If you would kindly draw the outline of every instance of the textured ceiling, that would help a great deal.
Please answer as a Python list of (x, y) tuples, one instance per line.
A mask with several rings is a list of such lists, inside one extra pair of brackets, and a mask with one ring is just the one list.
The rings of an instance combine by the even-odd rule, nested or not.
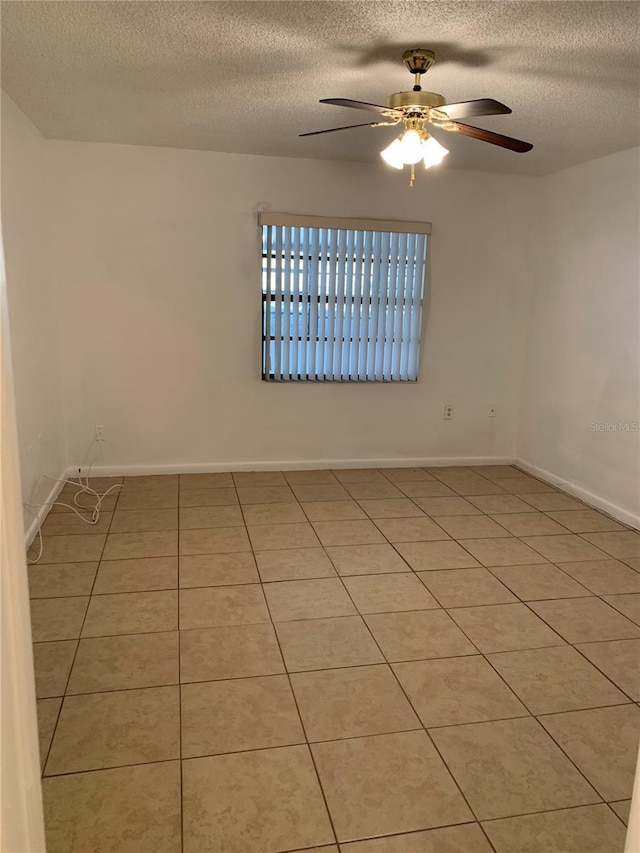
[(470, 122), (532, 142), (536, 146), (530, 154), (517, 154), (457, 135), (440, 132), (439, 137), (451, 150), (446, 166), (540, 175), (639, 144), (640, 4), (636, 2), (439, 2), (361, 2), (280, 2), (276, 0), (245, 2), (146, 2), (5, 0), (2, 4), (2, 85), (47, 137), (324, 159), (373, 160), (398, 131), (394, 128), (360, 129), (298, 140), (297, 133), (370, 120), (368, 113), (318, 104), (320, 98), (345, 97), (380, 103), (392, 92), (411, 88), (412, 79), (399, 60), (405, 48), (426, 47), (435, 50), (437, 63), (423, 80), (424, 88), (444, 94), (449, 102), (489, 96), (511, 105), (514, 115), (479, 119)]

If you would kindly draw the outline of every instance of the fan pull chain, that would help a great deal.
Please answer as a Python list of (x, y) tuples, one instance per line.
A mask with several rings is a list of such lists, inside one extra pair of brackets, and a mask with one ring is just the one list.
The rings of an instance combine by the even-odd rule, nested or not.
[(415, 167), (413, 163), (411, 166), (409, 188), (413, 188), (415, 184)]

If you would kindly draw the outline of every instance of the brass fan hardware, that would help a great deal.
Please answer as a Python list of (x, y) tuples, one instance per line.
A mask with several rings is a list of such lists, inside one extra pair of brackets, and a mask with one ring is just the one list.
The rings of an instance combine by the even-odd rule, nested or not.
[(405, 51), (402, 56), (403, 63), (415, 79), (412, 91), (397, 92), (389, 97), (385, 106), (342, 98), (323, 99), (319, 102), (378, 113), (384, 120), (299, 134), (304, 137), (362, 127), (392, 126), (403, 123), (404, 129), (401, 135), (380, 153), (383, 158), (393, 168), (400, 169), (409, 164), (411, 173), (410, 187), (415, 183), (415, 165), (423, 159), (426, 168), (439, 164), (448, 152), (428, 131), (426, 125), (432, 125), (440, 130), (458, 133), (520, 153), (528, 152), (533, 148), (533, 144), (462, 123), (457, 119), (512, 113), (511, 108), (493, 99), (484, 99), (448, 104), (444, 95), (422, 90), (422, 77), (435, 63), (435, 54), (430, 50), (419, 48)]
[(415, 76), (414, 91), (421, 91), (421, 86), (420, 78), (422, 74), (426, 73), (435, 62), (435, 55), (431, 50), (417, 49), (405, 51), (402, 56), (402, 60), (410, 73)]

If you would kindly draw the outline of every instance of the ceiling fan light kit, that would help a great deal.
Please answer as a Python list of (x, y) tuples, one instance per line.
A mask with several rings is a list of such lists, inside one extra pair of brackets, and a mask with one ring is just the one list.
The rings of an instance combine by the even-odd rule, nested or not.
[(392, 126), (402, 123), (405, 129), (392, 143), (380, 152), (383, 160), (392, 168), (401, 169), (406, 165), (410, 166), (410, 188), (415, 184), (415, 165), (423, 160), (426, 169), (439, 164), (449, 152), (425, 128), (428, 123), (440, 130), (459, 133), (520, 153), (525, 153), (533, 148), (532, 144), (483, 129), (461, 123), (457, 119), (479, 116), (511, 113), (511, 108), (493, 99), (481, 99), (451, 104), (440, 94), (422, 90), (421, 78), (436, 61), (433, 51), (419, 48), (406, 51), (401, 58), (414, 79), (413, 90), (395, 93), (388, 98), (386, 106), (340, 98), (323, 99), (319, 102), (375, 112), (383, 116), (386, 120), (299, 134), (303, 137), (367, 126), (371, 127)]
[(423, 160), (425, 168), (429, 168), (440, 163), (449, 151), (425, 131), (421, 132), (414, 129), (409, 129), (399, 136), (386, 148), (380, 152), (382, 159), (395, 169), (402, 169), (404, 165), (414, 165)]

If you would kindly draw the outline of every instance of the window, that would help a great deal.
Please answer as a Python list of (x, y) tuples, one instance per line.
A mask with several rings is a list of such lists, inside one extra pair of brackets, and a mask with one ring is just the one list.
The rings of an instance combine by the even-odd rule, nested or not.
[(263, 213), (259, 217), (262, 235), (263, 381), (416, 381), (418, 373), (429, 225), (424, 223), (347, 219), (326, 219), (318, 217)]

